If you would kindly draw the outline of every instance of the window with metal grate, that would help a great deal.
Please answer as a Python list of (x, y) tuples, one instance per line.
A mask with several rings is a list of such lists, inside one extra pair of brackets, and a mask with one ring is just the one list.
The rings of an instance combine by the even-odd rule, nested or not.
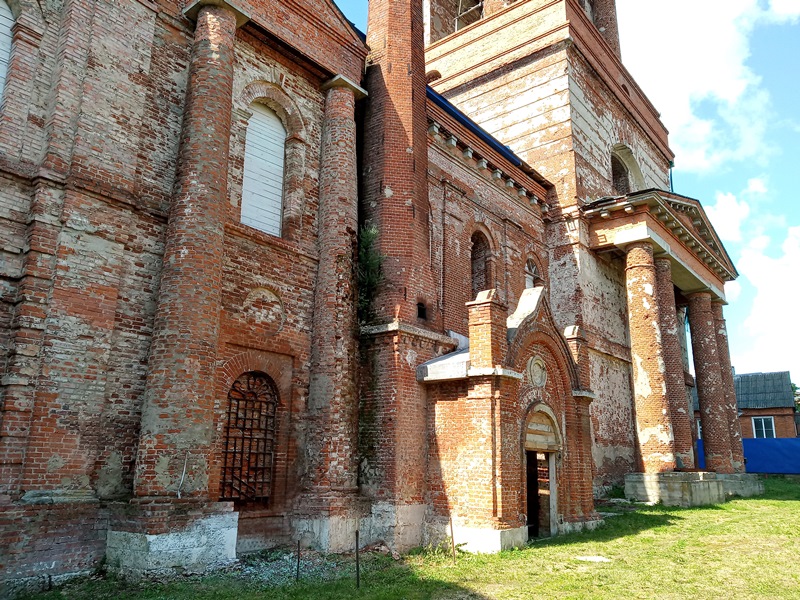
[(266, 504), (271, 496), (276, 432), (276, 414), (279, 398), (275, 383), (267, 374), (258, 372), (248, 372), (240, 376), (234, 383), (229, 391), (227, 421), (224, 433), (224, 450), (220, 499), (246, 503), (253, 502)]

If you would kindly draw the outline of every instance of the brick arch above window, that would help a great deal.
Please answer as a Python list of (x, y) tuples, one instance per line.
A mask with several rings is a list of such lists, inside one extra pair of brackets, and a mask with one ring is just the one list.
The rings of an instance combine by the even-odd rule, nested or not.
[(288, 94), (277, 85), (264, 81), (256, 81), (250, 83), (244, 88), (239, 97), (240, 105), (249, 106), (255, 101), (266, 106), (273, 110), (281, 120), (287, 131), (289, 137), (298, 137), (301, 141), (306, 142), (306, 128), (300, 110)]

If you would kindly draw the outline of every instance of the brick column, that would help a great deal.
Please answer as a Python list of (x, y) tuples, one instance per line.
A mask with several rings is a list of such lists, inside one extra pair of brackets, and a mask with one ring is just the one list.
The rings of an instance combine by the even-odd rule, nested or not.
[(654, 262), (652, 245), (648, 242), (637, 242), (627, 247), (626, 264), (626, 281), (634, 388), (637, 431), (641, 457), (641, 467), (645, 473), (655, 473), (675, 470), (675, 444), (670, 416), (666, 380), (664, 353), (660, 324), (659, 299), (656, 293), (656, 270)]
[(711, 306), (715, 324), (717, 345), (723, 386), (724, 388), (732, 456), (734, 472), (745, 473), (745, 468), (741, 429), (738, 413), (738, 408), (728, 342), (727, 330), (723, 312), (723, 305), (719, 302), (713, 302)]
[(671, 260), (666, 257), (657, 257), (655, 261), (660, 323), (665, 366), (666, 370), (665, 375), (670, 416), (675, 440), (676, 466), (682, 469), (691, 469), (695, 468), (691, 422), (693, 418), (687, 400), (682, 351), (679, 335), (679, 328), (671, 270)]
[(237, 14), (226, 5), (199, 5), (191, 62), (178, 165), (176, 191), (172, 203), (167, 230), (158, 306), (149, 361), (136, 471), (135, 492), (136, 496), (182, 496), (208, 497), (207, 481), (213, 437), (215, 360), (218, 339), (224, 232), (227, 197), (228, 158), (232, 103), (232, 85)]
[(728, 416), (718, 350), (715, 322), (711, 304), (711, 294), (707, 292), (699, 292), (689, 296), (689, 317), (697, 390), (699, 399), (704, 448), (707, 470), (727, 474), (734, 472), (732, 461)]
[(621, 55), (615, 0), (594, 0), (593, 5), (593, 17), (596, 26), (601, 35), (609, 45), (616, 56), (620, 59)]
[(318, 249), (320, 257), (317, 276), (314, 309), (315, 326), (312, 336), (312, 361), (308, 408), (317, 420), (317, 441), (310, 440), (317, 448), (313, 451), (312, 484), (318, 494), (324, 490), (347, 494), (357, 492), (358, 442), (358, 399), (355, 387), (355, 370), (357, 361), (354, 274), (354, 255), (356, 246), (357, 216), (356, 125), (354, 119), (355, 95), (364, 96), (364, 91), (340, 75), (323, 86), (327, 91), (321, 157)]

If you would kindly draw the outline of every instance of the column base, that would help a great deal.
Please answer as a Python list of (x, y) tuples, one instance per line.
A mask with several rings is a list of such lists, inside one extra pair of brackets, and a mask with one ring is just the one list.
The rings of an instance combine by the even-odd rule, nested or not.
[(717, 479), (722, 481), (726, 496), (752, 497), (760, 495), (764, 493), (764, 484), (756, 474), (738, 473), (736, 474), (717, 474)]
[(703, 506), (724, 503), (726, 499), (725, 489), (722, 481), (718, 479), (718, 474), (710, 472), (666, 472), (662, 473), (633, 473), (625, 475), (625, 497), (631, 500), (645, 502), (661, 503), (667, 506), (677, 506), (684, 507)]
[(238, 521), (238, 513), (233, 511), (233, 504), (228, 502), (212, 503), (201, 503), (191, 500), (158, 500), (136, 499), (112, 519), (107, 536), (106, 564), (110, 571), (125, 578), (134, 580), (167, 575), (198, 573), (228, 565), (236, 561), (236, 548)]

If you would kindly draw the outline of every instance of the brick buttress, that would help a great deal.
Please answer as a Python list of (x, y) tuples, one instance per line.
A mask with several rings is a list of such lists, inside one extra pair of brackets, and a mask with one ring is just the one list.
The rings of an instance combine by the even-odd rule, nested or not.
[(689, 296), (689, 317), (692, 346), (695, 369), (707, 470), (725, 474), (734, 473), (731, 450), (730, 433), (725, 387), (723, 382), (717, 345), (716, 325), (712, 309), (711, 294), (707, 292), (699, 292)]
[(661, 330), (659, 298), (656, 292), (657, 286), (656, 268), (654, 263), (652, 243), (640, 242), (628, 246), (626, 258), (626, 280), (635, 399), (636, 422), (643, 473), (654, 473), (672, 471), (675, 467), (675, 446), (666, 381), (666, 371)]
[(661, 256), (655, 259), (657, 282), (657, 295), (659, 303), (659, 312), (665, 367), (665, 379), (669, 404), (669, 411), (675, 439), (676, 467), (682, 469), (695, 469), (692, 430), (692, 417), (687, 398), (678, 321), (670, 258)]

